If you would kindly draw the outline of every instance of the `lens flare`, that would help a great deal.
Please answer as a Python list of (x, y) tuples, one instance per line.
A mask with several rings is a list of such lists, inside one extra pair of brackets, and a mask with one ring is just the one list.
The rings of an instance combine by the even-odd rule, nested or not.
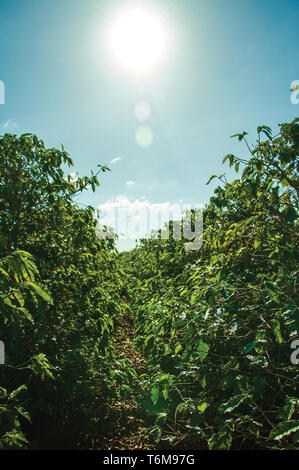
[(136, 139), (137, 144), (142, 147), (147, 147), (151, 145), (153, 140), (153, 134), (152, 129), (148, 126), (139, 126), (136, 131), (135, 137)]
[(135, 117), (140, 121), (144, 121), (150, 118), (151, 111), (150, 107), (148, 103), (144, 101), (139, 101), (135, 106)]

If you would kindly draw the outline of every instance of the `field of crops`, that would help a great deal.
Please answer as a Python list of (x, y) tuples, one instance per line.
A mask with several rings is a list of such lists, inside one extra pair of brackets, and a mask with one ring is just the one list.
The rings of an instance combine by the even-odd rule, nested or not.
[(140, 240), (136, 249), (118, 254), (113, 239), (98, 239), (93, 207), (79, 207), (75, 197), (89, 185), (94, 191), (109, 168), (101, 166), (91, 176), (76, 179), (66, 178), (62, 167), (74, 164), (64, 149), (46, 148), (43, 141), (31, 134), (16, 135), (6, 134), (0, 138), (0, 339), (5, 345), (5, 363), (0, 365), (0, 449), (141, 449), (296, 449), (299, 438), (298, 392), (299, 324), (298, 297), (298, 177), (299, 119), (280, 125), (280, 133), (274, 137), (267, 126), (258, 127), (255, 147), (249, 145), (245, 133), (236, 135), (246, 159), (230, 154), (224, 157), (223, 162), (236, 170), (235, 180), (227, 181), (224, 175), (210, 177), (219, 179), (219, 185), (203, 212), (203, 233), (200, 250), (187, 250), (184, 238), (177, 240), (173, 235), (173, 220), (170, 224), (170, 237), (164, 240), (159, 230), (152, 238)]

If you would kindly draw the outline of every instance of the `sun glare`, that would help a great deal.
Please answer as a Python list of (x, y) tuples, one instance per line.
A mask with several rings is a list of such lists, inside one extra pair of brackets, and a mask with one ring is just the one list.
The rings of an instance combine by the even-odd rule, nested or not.
[(109, 41), (112, 52), (114, 56), (120, 64), (131, 70), (138, 72), (143, 72), (153, 68), (164, 56), (166, 45), (166, 36), (159, 18), (147, 11), (139, 8), (136, 8), (126, 11), (119, 16), (113, 24), (111, 28)]

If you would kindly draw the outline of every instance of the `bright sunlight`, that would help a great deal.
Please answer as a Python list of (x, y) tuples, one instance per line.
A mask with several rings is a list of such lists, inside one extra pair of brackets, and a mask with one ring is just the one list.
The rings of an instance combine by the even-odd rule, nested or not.
[(166, 44), (166, 34), (158, 17), (143, 9), (137, 8), (124, 11), (112, 25), (109, 37), (109, 42), (113, 55), (120, 64), (131, 70), (138, 72), (143, 72), (151, 69), (160, 62), (165, 54)]

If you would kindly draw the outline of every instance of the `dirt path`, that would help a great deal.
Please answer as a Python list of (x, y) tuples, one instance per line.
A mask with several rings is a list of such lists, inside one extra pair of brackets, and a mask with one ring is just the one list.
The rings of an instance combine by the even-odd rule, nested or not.
[[(112, 450), (154, 449), (154, 446), (144, 434), (146, 430), (144, 423), (140, 415), (137, 399), (139, 389), (137, 381), (131, 389), (132, 392), (130, 397), (121, 400), (113, 400), (109, 408), (109, 415), (107, 421), (106, 432), (101, 445), (101, 449)], [(136, 371), (138, 376), (145, 372), (145, 362), (141, 354), (134, 349), (132, 342), (135, 336), (135, 324), (134, 317), (126, 311), (118, 321), (115, 332), (114, 341), (117, 359), (128, 359), (132, 368)]]

